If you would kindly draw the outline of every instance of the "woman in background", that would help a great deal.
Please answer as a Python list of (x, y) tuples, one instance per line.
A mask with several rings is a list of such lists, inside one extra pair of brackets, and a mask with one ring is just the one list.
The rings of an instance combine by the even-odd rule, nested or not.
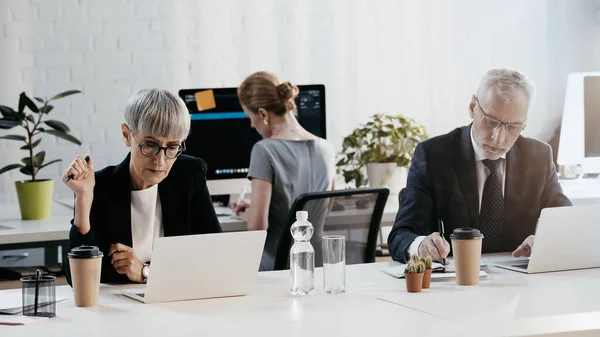
[[(298, 87), (288, 82), (282, 82), (273, 74), (266, 72), (257, 72), (246, 78), (238, 89), (238, 94), (243, 110), (250, 120), (251, 124), (264, 139), (256, 143), (252, 149), (248, 177), (251, 181), (252, 193), (250, 202), (235, 203), (233, 207), (236, 214), (246, 221), (249, 230), (267, 230), (267, 238), (259, 270), (273, 270), (279, 241), (287, 228), (288, 213), (295, 199), (303, 193), (322, 192), (333, 188), (335, 176), (335, 150), (329, 142), (310, 133), (301, 126), (294, 115), (296, 108), (295, 99), (299, 92)], [(313, 238), (321, 238), (322, 228), (315, 228)], [(315, 247), (315, 251), (320, 251), (319, 247)]]

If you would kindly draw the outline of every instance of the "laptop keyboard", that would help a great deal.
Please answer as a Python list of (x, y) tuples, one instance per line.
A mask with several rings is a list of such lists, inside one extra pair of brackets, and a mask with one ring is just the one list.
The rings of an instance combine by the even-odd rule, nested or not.
[(527, 262), (524, 262), (516, 264), (513, 264), (510, 266), (514, 267), (527, 269), (528, 267), (528, 265), (529, 261), (525, 261)]
[(144, 298), (145, 297), (145, 293), (137, 293), (136, 295), (141, 297)]

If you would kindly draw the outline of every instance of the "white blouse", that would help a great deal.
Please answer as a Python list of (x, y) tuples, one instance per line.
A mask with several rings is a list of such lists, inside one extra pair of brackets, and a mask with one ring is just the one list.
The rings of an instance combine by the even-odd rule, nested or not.
[(144, 263), (151, 261), (152, 252), (155, 239), (164, 236), (164, 232), (162, 224), (162, 213), (158, 189), (158, 184), (147, 189), (136, 191), (131, 191), (131, 213), (132, 241), (135, 254), (140, 261)]

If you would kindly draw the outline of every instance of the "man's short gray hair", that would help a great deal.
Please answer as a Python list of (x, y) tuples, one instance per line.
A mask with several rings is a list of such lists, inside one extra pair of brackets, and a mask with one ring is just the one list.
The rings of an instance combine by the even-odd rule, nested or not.
[(183, 101), (177, 96), (164, 89), (143, 89), (134, 94), (128, 101), (125, 111), (125, 120), (130, 129), (134, 134), (141, 133), (147, 136), (185, 140), (189, 134), (191, 121), (189, 112)]
[(528, 98), (529, 107), (531, 107), (535, 99), (535, 88), (533, 82), (523, 73), (517, 70), (509, 68), (495, 68), (488, 70), (481, 80), (477, 93), (478, 98), (481, 99), (490, 93), (494, 93), (508, 103), (514, 99), (518, 91), (519, 90), (523, 90)]

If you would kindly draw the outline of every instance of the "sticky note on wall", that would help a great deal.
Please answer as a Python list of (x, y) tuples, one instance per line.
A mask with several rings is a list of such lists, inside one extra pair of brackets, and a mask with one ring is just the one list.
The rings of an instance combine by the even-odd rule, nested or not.
[(215, 108), (216, 106), (213, 90), (203, 90), (205, 91), (200, 91), (195, 93), (196, 102), (198, 111), (201, 111)]

